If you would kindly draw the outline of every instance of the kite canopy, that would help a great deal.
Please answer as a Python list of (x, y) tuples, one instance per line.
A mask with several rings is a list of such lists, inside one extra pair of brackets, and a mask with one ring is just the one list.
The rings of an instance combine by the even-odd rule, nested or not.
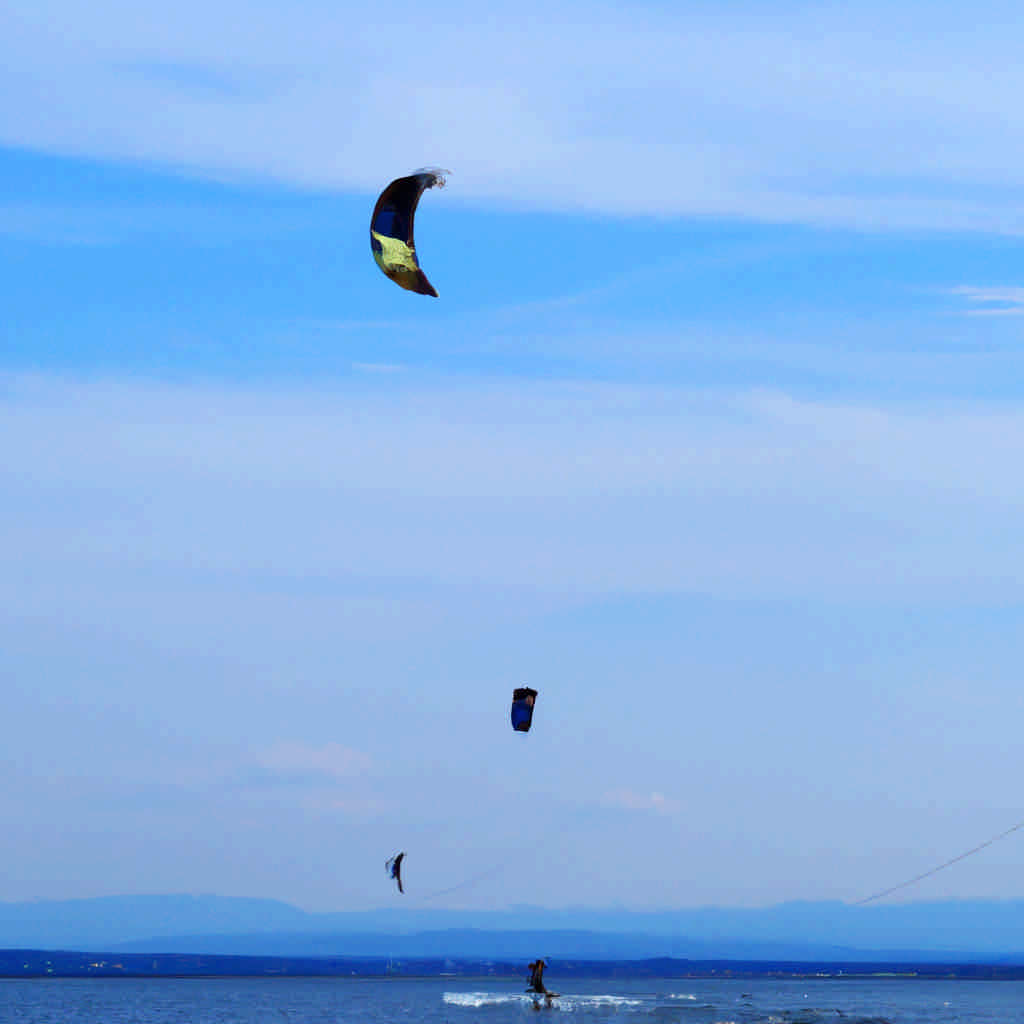
[(375, 261), (384, 273), (399, 286), (407, 290), (436, 297), (438, 294), (420, 267), (416, 256), (414, 240), (414, 219), (417, 206), (424, 191), (435, 186), (443, 188), (445, 181), (444, 173), (439, 169), (424, 169), (392, 181), (379, 196), (372, 215), (370, 229), (371, 247)]
[(535, 702), (538, 692), (532, 688), (522, 687), (514, 689), (511, 711), (511, 719), (514, 730), (528, 732), (531, 726)]
[(386, 861), (386, 871), (389, 877), (394, 879), (397, 883), (399, 893), (404, 893), (401, 877), (401, 863), (406, 853), (401, 852)]

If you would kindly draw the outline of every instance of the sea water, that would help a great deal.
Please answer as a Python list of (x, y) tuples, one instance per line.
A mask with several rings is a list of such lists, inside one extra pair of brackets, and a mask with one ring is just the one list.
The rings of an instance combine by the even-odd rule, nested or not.
[(0, 980), (0, 1024), (326, 1024), (518, 1024), (549, 1020), (564, 1024), (714, 1024), (719, 1021), (740, 1024), (964, 1024), (1024, 1024), (1024, 982), (893, 978), (844, 978), (728, 980), (685, 979), (599, 980), (574, 979), (558, 985), (562, 995), (551, 1008), (537, 1007), (518, 979), (427, 978), (423, 979), (64, 979)]

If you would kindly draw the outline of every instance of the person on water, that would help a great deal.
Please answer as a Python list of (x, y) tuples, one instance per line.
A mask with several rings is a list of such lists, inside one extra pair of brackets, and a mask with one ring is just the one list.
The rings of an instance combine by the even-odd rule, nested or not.
[(542, 994), (547, 995), (548, 991), (544, 985), (543, 980), (543, 972), (547, 963), (542, 959), (538, 957), (537, 961), (528, 964), (531, 973), (530, 975), (529, 990)]

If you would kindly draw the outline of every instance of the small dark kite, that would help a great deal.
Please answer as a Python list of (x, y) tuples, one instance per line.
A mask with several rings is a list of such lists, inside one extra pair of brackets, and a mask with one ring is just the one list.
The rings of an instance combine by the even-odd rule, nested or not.
[(514, 688), (511, 710), (511, 720), (513, 728), (517, 731), (528, 732), (531, 726), (535, 703), (538, 694), (536, 690), (528, 687)]
[(386, 869), (388, 876), (397, 882), (398, 891), (404, 894), (403, 884), (401, 878), (401, 863), (406, 853), (401, 852), (386, 861)]

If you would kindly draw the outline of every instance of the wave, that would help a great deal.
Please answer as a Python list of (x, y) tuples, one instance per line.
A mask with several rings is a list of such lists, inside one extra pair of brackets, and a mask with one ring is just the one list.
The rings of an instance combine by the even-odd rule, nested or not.
[(476, 1008), (492, 1005), (500, 1005), (519, 1002), (529, 997), (521, 995), (479, 992), (444, 992), (443, 1001), (448, 1005)]
[[(553, 1000), (552, 1007), (565, 1011), (572, 1011), (580, 1009), (593, 1009), (611, 1011), (634, 1011), (649, 1008), (650, 1000), (627, 996), (604, 994), (563, 994)], [(444, 1002), (451, 1006), (473, 1009), (514, 1004), (532, 1006), (535, 997), (530, 993), (456, 992), (445, 992), (442, 997)]]

